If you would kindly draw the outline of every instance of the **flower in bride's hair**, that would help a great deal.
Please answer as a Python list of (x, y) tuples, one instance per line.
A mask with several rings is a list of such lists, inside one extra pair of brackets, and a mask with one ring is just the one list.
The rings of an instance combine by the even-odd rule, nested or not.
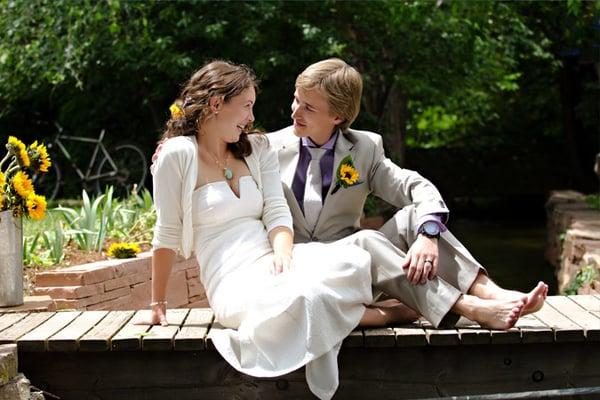
[(171, 118), (176, 119), (182, 118), (184, 115), (183, 111), (177, 104), (173, 103), (169, 108), (171, 114)]

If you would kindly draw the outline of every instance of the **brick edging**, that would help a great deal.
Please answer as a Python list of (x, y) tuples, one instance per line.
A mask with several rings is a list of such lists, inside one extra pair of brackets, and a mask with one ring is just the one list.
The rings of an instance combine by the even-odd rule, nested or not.
[[(57, 309), (100, 310), (127, 310), (148, 308), (151, 292), (151, 266), (152, 252), (145, 252), (132, 259), (109, 259), (55, 270), (36, 274), (36, 284), (32, 292), (36, 295), (47, 295), (54, 299)], [(195, 307), (208, 307), (205, 291), (199, 277), (199, 268), (195, 258), (185, 259), (179, 257), (173, 267), (169, 281), (167, 300), (170, 308)]]

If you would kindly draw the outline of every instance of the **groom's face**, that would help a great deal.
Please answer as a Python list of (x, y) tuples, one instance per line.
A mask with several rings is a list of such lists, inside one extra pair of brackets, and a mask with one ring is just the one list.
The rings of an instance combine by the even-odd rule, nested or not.
[(331, 114), (329, 105), (326, 96), (321, 90), (317, 89), (306, 90), (298, 86), (294, 94), (294, 99), (291, 108), (292, 112), (291, 116), (293, 120), (294, 133), (299, 137), (310, 137), (316, 144), (320, 145), (327, 142), (335, 130), (337, 124), (341, 122), (340, 118)]

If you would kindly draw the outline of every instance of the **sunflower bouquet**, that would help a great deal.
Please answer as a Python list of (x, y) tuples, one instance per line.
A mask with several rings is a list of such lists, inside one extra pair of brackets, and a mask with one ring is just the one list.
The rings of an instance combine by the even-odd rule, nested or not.
[(34, 184), (32, 180), (33, 175), (46, 173), (51, 165), (51, 160), (45, 146), (35, 141), (28, 146), (14, 136), (10, 136), (6, 145), (7, 153), (0, 162), (0, 211), (11, 210), (15, 217), (27, 216), (37, 220), (44, 218), (46, 207), (46, 200), (44, 196), (35, 193)]

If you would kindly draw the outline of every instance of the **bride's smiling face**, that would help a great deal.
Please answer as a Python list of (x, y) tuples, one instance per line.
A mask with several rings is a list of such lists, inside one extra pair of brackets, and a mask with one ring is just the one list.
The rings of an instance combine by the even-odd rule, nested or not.
[(253, 108), (256, 98), (256, 93), (254, 87), (248, 87), (238, 95), (225, 102), (220, 99), (212, 106), (215, 114), (215, 120), (219, 133), (223, 140), (229, 143), (234, 143), (238, 141), (241, 134), (246, 127), (254, 121)]

